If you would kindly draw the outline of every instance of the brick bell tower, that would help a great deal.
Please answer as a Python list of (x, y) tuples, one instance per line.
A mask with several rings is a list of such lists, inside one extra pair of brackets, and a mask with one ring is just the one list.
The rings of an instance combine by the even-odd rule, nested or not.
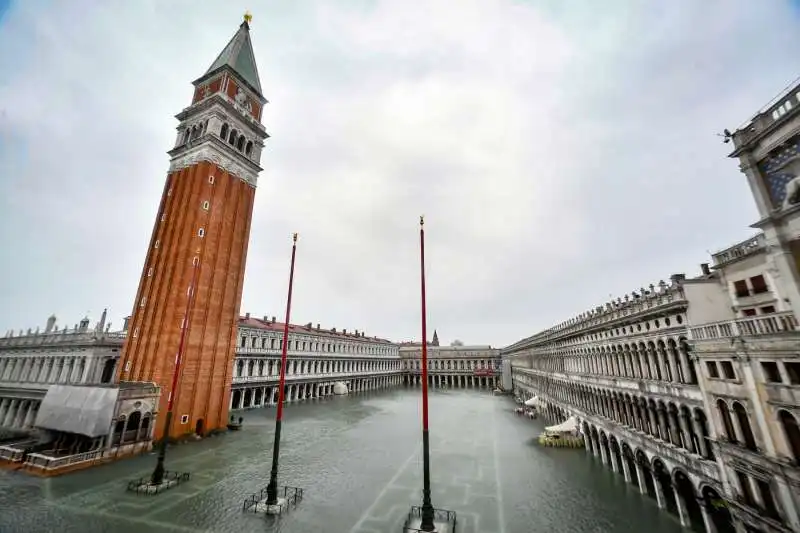
[[(268, 136), (260, 121), (265, 100), (263, 96), (249, 32), (250, 15), (245, 15), (244, 22), (203, 76), (193, 83), (195, 89), (191, 105), (175, 116), (180, 122), (175, 146), (169, 153), (171, 160), (136, 297), (118, 375), (119, 381), (153, 381), (162, 388), (154, 435), (157, 441), (165, 434), (165, 416), (169, 394), (176, 394), (169, 437), (197, 433), (202, 435), (227, 425), (238, 321), (252, 213), (263, 142)], [(186, 328), (180, 374), (176, 391), (170, 390), (182, 329)], [(189, 304), (190, 288), (193, 278), (195, 290)]]

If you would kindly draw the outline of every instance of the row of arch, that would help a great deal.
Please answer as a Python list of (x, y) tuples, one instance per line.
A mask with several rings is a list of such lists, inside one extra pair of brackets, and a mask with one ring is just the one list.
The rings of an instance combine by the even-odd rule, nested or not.
[(679, 517), (682, 524), (698, 531), (715, 531), (721, 533), (732, 533), (736, 531), (731, 514), (717, 488), (702, 482), (696, 487), (688, 473), (679, 467), (669, 467), (669, 462), (656, 455), (649, 456), (644, 450), (632, 446), (601, 427), (583, 421), (582, 428), (587, 450), (618, 474), (623, 475), (626, 481), (638, 487), (641, 493), (655, 500), (660, 507)]
[(708, 418), (702, 408), (664, 399), (647, 397), (639, 394), (618, 392), (583, 384), (561, 382), (549, 377), (536, 375), (520, 374), (517, 379), (536, 390), (544, 391), (548, 395), (565, 405), (571, 405), (584, 412), (599, 415), (618, 423), (629, 427), (709, 460), (715, 460), (713, 449), (711, 444)]
[(696, 370), (690, 359), (690, 348), (686, 337), (680, 337), (593, 347), (576, 347), (544, 353), (531, 357), (531, 367), (546, 371), (578, 373), (665, 381), (695, 385), (698, 381)]
[(223, 141), (227, 141), (229, 145), (230, 145), (247, 156), (251, 156), (253, 148), (253, 141), (248, 139), (236, 129), (231, 127), (226, 122), (222, 126), (220, 133), (220, 137)]
[[(434, 359), (428, 361), (428, 370), (464, 370), (487, 369), (494, 369), (499, 368), (500, 363), (500, 359), (460, 360), (442, 360)], [(410, 361), (406, 360), (404, 364), (404, 369), (419, 370), (423, 367), (420, 359)]]
[[(731, 443), (739, 444), (752, 451), (758, 452), (759, 448), (747, 411), (740, 401), (718, 398), (715, 404), (720, 416), (726, 439)], [(792, 459), (795, 463), (800, 464), (800, 424), (794, 414), (785, 409), (778, 409), (776, 414), (778, 422), (784, 433)]]
[[(375, 360), (371, 359), (361, 360), (319, 360), (291, 359), (287, 361), (286, 375), (313, 375), (360, 372), (367, 373), (400, 370), (400, 360)], [(279, 359), (253, 358), (237, 358), (234, 377), (266, 377), (279, 375), (281, 363)]]

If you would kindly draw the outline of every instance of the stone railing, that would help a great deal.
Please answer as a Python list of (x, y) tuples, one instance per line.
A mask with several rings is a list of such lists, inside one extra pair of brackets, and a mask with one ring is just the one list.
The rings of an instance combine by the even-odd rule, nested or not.
[(541, 332), (501, 349), (501, 355), (509, 355), (530, 347), (551, 343), (559, 339), (572, 336), (582, 331), (603, 326), (609, 326), (613, 323), (622, 319), (630, 320), (639, 315), (644, 316), (655, 311), (666, 311), (672, 306), (683, 306), (688, 305), (682, 284), (677, 284), (672, 286), (658, 287), (651, 285), (649, 294), (597, 308), (567, 322)]
[(40, 333), (35, 333), (25, 334), (0, 338), (0, 348), (23, 346), (38, 346), (84, 344), (93, 344), (106, 342), (110, 344), (121, 345), (127, 335), (125, 331), (115, 332), (104, 332), (100, 333), (93, 331), (60, 331), (62, 332)]
[(695, 341), (740, 337), (785, 334), (800, 331), (797, 320), (792, 311), (763, 315), (701, 325), (689, 328), (690, 338)]
[(766, 249), (766, 240), (764, 234), (760, 234), (738, 243), (726, 249), (712, 255), (715, 266), (719, 266), (744, 257), (756, 252)]

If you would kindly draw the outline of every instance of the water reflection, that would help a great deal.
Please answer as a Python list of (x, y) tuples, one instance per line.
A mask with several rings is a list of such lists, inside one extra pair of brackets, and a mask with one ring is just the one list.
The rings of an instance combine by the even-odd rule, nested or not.
[[(639, 494), (638, 490), (580, 450), (539, 447), (534, 441), (543, 424), (513, 415), (511, 400), (481, 392), (451, 390), (431, 393), (433, 505), (458, 511), (460, 533), (555, 531), (566, 533), (647, 531), (651, 533), (675, 533), (682, 530), (676, 519), (658, 510), (655, 502)], [(269, 478), (274, 410), (254, 410), (244, 413), (245, 425), (242, 431), (171, 448), (167, 467), (192, 471), (193, 479), (187, 484), (156, 497), (135, 496), (124, 492), (125, 480), (150, 473), (156, 457), (140, 457), (59, 478), (43, 480), (11, 472), (0, 472), (0, 532), (58, 531), (62, 533), (208, 531), (245, 533), (265, 530), (264, 518), (240, 512), (242, 499), (266, 485)], [(270, 530), (288, 533), (399, 531), (407, 509), (421, 500), (420, 413), (419, 390), (400, 389), (290, 406), (285, 412), (280, 481), (307, 489), (304, 502)]]

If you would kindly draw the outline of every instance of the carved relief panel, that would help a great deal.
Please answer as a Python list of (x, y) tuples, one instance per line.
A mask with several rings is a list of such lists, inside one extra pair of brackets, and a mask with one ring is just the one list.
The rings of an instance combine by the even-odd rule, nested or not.
[(796, 137), (772, 151), (758, 164), (764, 178), (773, 208), (778, 209), (784, 209), (800, 204), (800, 137)]

